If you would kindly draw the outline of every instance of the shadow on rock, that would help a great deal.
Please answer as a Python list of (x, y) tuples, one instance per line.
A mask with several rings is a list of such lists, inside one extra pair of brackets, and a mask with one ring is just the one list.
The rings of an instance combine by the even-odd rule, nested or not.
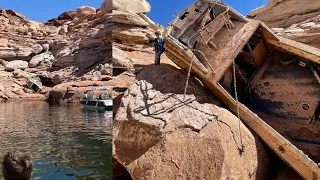
[[(164, 94), (172, 93), (175, 94), (184, 94), (184, 89), (186, 85), (187, 77), (188, 73), (186, 71), (178, 69), (170, 65), (166, 64), (162, 64), (158, 66), (153, 65), (145, 66), (142, 70), (137, 76), (137, 80), (144, 80), (149, 83), (152, 84), (154, 89)], [(220, 103), (215, 96), (215, 95), (210, 92), (207, 88), (203, 86), (202, 82), (193, 76), (190, 77), (186, 94), (189, 95), (194, 95), (199, 103), (206, 103), (214, 101), (216, 105), (220, 105)]]

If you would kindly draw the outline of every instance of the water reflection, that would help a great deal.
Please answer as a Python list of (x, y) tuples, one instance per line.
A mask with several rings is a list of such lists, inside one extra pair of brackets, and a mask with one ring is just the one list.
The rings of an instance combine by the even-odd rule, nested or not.
[(43, 102), (26, 102), (18, 102), (0, 103), (0, 158), (2, 159), (4, 154), (10, 150), (28, 151), (35, 157), (35, 169), (33, 179), (111, 179), (112, 174), (111, 163), (112, 165), (111, 144), (112, 112), (104, 112), (84, 109), (80, 104), (70, 104), (63, 106), (52, 106)]

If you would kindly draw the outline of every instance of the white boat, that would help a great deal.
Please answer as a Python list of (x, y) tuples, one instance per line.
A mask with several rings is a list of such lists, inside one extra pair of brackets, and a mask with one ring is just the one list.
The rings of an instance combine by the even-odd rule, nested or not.
[(95, 95), (94, 96), (94, 91), (97, 91), (110, 90), (110, 88), (105, 88), (99, 87), (101, 88), (95, 88), (86, 92), (85, 92), (83, 97), (80, 101), (81, 104), (84, 105), (85, 108), (92, 109), (96, 109), (103, 110), (112, 111), (113, 104), (113, 100), (112, 99), (111, 94), (107, 93), (108, 94), (100, 94), (97, 99)]
[(82, 99), (81, 98), (80, 103), (85, 106), (84, 107), (88, 108), (97, 109), (104, 109), (108, 111), (112, 111), (113, 104), (113, 100), (111, 99), (104, 100), (86, 99)]

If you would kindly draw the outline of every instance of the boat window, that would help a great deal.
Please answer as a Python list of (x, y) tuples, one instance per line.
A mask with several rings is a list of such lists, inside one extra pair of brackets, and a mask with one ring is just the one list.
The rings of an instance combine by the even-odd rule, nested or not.
[(182, 20), (184, 20), (190, 13), (189, 12), (185, 12), (180, 18)]
[(40, 90), (38, 86), (35, 84), (33, 84), (31, 88), (33, 88), (31, 89), (35, 91), (33, 92), (38, 92)]
[(96, 104), (96, 102), (94, 101), (89, 101), (88, 100), (87, 105), (91, 105), (95, 106)]

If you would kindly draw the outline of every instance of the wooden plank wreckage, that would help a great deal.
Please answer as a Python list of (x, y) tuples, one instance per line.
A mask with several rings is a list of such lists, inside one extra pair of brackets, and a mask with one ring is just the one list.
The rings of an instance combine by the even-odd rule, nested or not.
[(187, 70), (191, 67), (191, 73), (200, 78), (205, 85), (234, 113), (247, 125), (282, 159), (305, 179), (320, 179), (320, 169), (318, 165), (320, 158), (320, 128), (319, 124), (320, 106), (320, 80), (319, 76), (320, 70), (320, 50), (316, 48), (277, 36), (262, 22), (255, 20), (247, 19), (230, 7), (221, 2), (209, 0), (199, 0), (181, 12), (177, 18), (169, 24), (164, 33), (166, 53), (168, 57), (180, 67)]

